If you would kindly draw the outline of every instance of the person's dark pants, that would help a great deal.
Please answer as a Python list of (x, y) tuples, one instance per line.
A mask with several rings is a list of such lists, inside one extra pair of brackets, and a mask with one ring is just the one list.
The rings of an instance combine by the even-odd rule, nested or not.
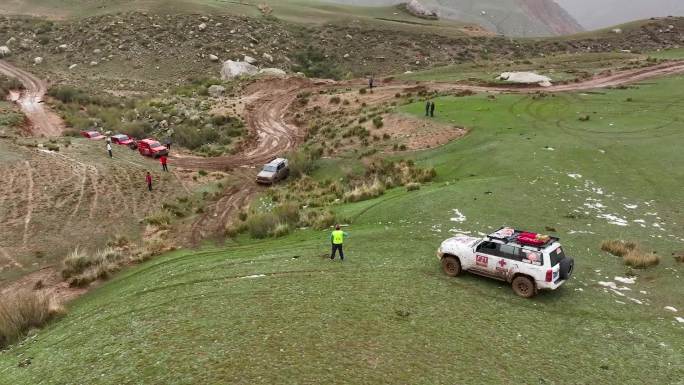
[(434, 117), (434, 109), (431, 109), (430, 113), (430, 117)]
[(108, 150), (108, 152), (111, 159), (113, 157), (112, 150)]
[(152, 191), (152, 183), (148, 183), (148, 190), (151, 191)]
[(167, 164), (162, 164), (163, 171), (169, 172), (168, 171), (168, 169)]
[(341, 260), (344, 260), (343, 245), (341, 244), (332, 244), (332, 248), (331, 259), (334, 259), (337, 251), (339, 250), (339, 253)]

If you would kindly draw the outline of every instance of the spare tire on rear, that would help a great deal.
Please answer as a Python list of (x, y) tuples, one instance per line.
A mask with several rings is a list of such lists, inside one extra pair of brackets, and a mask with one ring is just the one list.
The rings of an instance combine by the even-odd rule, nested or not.
[(566, 257), (561, 260), (560, 265), (559, 275), (560, 279), (565, 280), (569, 279), (574, 269), (574, 259), (569, 257)]

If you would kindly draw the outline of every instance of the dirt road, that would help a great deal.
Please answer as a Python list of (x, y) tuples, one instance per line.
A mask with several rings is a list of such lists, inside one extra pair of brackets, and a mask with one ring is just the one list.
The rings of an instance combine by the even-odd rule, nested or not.
[(0, 73), (17, 79), (24, 85), (25, 90), (19, 94), (15, 94), (13, 99), (21, 108), (24, 113), (31, 123), (31, 135), (36, 136), (54, 137), (61, 135), (64, 126), (60, 117), (46, 107), (42, 104), (43, 98), (47, 91), (47, 86), (46, 82), (27, 72), (17, 68), (6, 62), (0, 59)]

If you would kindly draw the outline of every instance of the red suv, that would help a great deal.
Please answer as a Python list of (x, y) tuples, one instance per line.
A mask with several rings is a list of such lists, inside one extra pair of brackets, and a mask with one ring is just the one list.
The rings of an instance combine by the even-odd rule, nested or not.
[(157, 158), (163, 155), (168, 155), (168, 149), (157, 141), (153, 139), (145, 139), (137, 142), (139, 152), (144, 156), (148, 156), (152, 157)]
[(119, 134), (111, 136), (111, 139), (112, 143), (125, 146), (132, 147), (135, 143), (135, 142), (132, 138), (127, 135), (123, 134)]
[(87, 130), (85, 131), (81, 131), (81, 135), (86, 138), (93, 140), (100, 140), (105, 138), (100, 132), (93, 130)]

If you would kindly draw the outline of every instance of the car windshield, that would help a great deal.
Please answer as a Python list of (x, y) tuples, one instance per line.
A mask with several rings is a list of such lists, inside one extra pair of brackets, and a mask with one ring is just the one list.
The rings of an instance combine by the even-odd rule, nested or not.
[(560, 263), (560, 261), (564, 259), (565, 257), (564, 250), (559, 246), (558, 248), (550, 252), (550, 258), (551, 266), (555, 266)]
[(150, 142), (150, 147), (153, 148), (163, 147), (162, 146), (159, 142), (152, 142), (151, 144)]
[(277, 167), (272, 165), (265, 165), (263, 169), (263, 171), (271, 172), (275, 172), (277, 171)]

